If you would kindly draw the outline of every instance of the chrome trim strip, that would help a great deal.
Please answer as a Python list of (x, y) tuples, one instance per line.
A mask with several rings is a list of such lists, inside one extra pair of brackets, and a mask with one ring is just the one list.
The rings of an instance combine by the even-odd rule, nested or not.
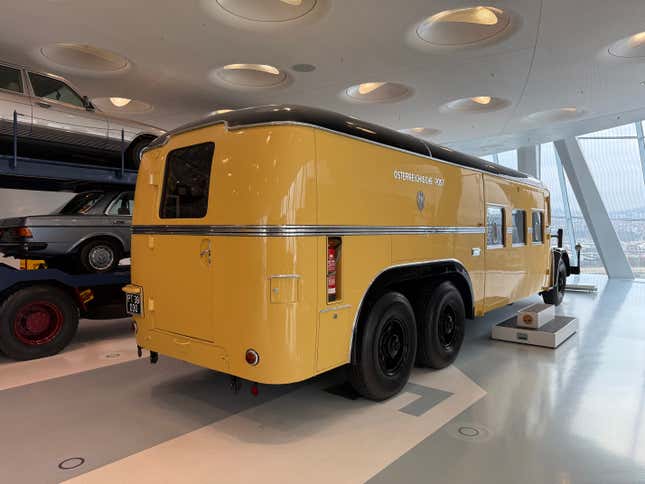
[(268, 277), (271, 279), (297, 279), (301, 278), (301, 275), (297, 274), (280, 274), (276, 275), (272, 275)]
[(443, 226), (439, 227), (427, 226), (335, 226), (313, 225), (177, 225), (138, 225), (132, 227), (133, 234), (164, 235), (200, 235), (273, 237), (316, 236), (332, 235), (336, 236), (345, 235), (416, 235), (439, 234), (485, 234), (485, 227), (465, 227)]
[(320, 312), (321, 314), (331, 312), (347, 309), (350, 309), (352, 306), (349, 304), (345, 304), (343, 305), (335, 306), (326, 308), (321, 310)]

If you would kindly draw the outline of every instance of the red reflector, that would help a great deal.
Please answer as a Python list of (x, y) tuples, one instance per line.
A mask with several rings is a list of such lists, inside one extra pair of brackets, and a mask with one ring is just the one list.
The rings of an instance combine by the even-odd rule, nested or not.
[(252, 349), (248, 349), (246, 352), (245, 357), (246, 361), (249, 365), (254, 366), (258, 364), (259, 362), (259, 355), (256, 351)]

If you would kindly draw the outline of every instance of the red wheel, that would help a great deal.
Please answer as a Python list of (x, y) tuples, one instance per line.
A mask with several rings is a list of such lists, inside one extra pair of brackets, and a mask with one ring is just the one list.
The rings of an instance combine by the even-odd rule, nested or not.
[(58, 287), (47, 285), (38, 285), (23, 288), (10, 295), (0, 306), (0, 350), (11, 358), (22, 360), (33, 359), (56, 354), (68, 345), (75, 334), (78, 326), (79, 315), (77, 307), (74, 301), (68, 293)]
[(14, 332), (18, 340), (27, 345), (37, 346), (46, 344), (52, 341), (60, 332), (63, 326), (64, 317), (61, 309), (55, 304), (48, 301), (37, 301), (28, 303), (19, 309), (14, 318)]

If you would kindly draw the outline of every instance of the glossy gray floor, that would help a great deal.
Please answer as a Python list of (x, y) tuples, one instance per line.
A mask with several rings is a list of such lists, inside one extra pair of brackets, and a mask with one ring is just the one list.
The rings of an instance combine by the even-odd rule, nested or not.
[[(260, 397), (251, 397), (246, 387), (239, 395), (232, 395), (226, 377), (164, 357), (156, 367), (135, 359), (126, 321), (83, 324), (77, 340), (65, 354), (36, 362), (18, 363), (0, 360), (0, 482), (57, 482), (76, 477), (82, 482), (222, 482), (251, 481), (254, 476), (265, 482), (359, 482), (370, 478), (373, 483), (405, 482), (442, 483), (645, 483), (645, 283), (596, 279), (598, 294), (568, 294), (558, 313), (578, 316), (581, 330), (556, 351), (489, 340), (491, 326), (536, 299), (525, 300), (470, 323), (464, 348), (454, 368), (437, 372), (417, 372), (404, 395), (384, 404), (353, 400), (328, 392), (342, 381), (342, 372), (336, 371), (300, 385), (261, 388)], [(61, 469), (58, 464), (74, 456), (83, 458), (62, 464), (76, 469)]]

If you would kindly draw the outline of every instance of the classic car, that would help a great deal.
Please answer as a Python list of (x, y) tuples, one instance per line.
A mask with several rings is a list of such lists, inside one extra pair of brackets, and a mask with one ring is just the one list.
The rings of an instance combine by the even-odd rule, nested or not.
[(122, 191), (93, 190), (77, 194), (73, 198), (52, 214), (0, 219), (0, 252), (10, 258), (46, 260), (48, 267), (59, 268), (70, 271), (93, 272), (108, 272), (114, 270), (122, 258), (129, 256), (130, 247), (131, 218), (133, 206), (133, 191)]
[(147, 145), (164, 131), (153, 126), (112, 116), (103, 112), (91, 102), (87, 96), (80, 95), (70, 82), (60, 76), (35, 71), (28, 68), (0, 62), (0, 141), (7, 142), (14, 133), (14, 111), (17, 115), (16, 133), (21, 139), (21, 150), (24, 143), (29, 150), (35, 145), (46, 145), (47, 149), (53, 146), (73, 155), (92, 155), (98, 163), (104, 158), (120, 159), (121, 150), (125, 149), (125, 159), (127, 167), (131, 169), (138, 169), (142, 151)]

